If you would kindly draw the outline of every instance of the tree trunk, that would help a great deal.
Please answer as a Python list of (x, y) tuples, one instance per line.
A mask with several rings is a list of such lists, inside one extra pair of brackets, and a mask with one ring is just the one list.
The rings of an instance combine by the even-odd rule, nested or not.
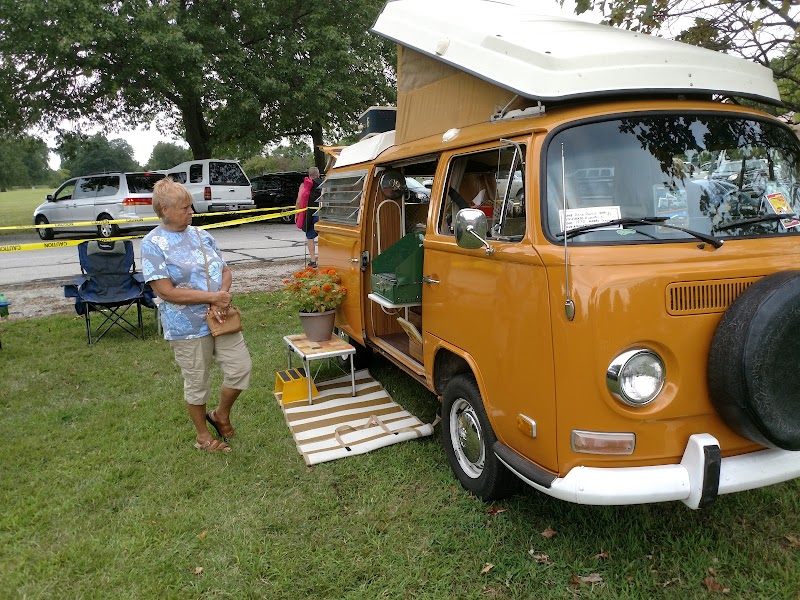
[(192, 99), (186, 104), (179, 106), (186, 134), (186, 140), (189, 145), (195, 160), (212, 158), (212, 150), (210, 142), (210, 134), (203, 115), (201, 104), (199, 99)]
[(319, 169), (322, 174), (324, 172), (327, 160), (327, 156), (319, 147), (323, 145), (323, 133), (322, 124), (315, 121), (312, 125), (311, 133), (314, 157), (314, 163)]

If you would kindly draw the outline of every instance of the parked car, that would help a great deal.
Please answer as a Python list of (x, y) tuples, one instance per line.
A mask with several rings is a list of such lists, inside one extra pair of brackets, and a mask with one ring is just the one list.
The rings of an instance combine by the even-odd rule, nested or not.
[[(297, 171), (282, 172), (265, 174), (251, 178), (251, 184), (253, 200), (257, 208), (271, 208), (288, 206), (293, 208), (297, 198), (299, 188), (307, 174)], [(295, 214), (280, 217), (282, 221), (288, 223), (294, 222)]]
[(424, 202), (428, 202), (430, 199), (430, 189), (412, 177), (406, 177), (406, 187), (412, 195), (409, 200), (411, 201)]
[(762, 174), (766, 173), (768, 169), (768, 165), (766, 160), (756, 159), (749, 159), (744, 161), (744, 169), (742, 164), (742, 160), (731, 160), (720, 163), (715, 171), (711, 172), (710, 178), (717, 180), (725, 180), (734, 183), (743, 175), (743, 182), (747, 183)]
[(156, 217), (152, 207), (152, 192), (154, 184), (165, 176), (161, 173), (139, 172), (135, 173), (106, 173), (73, 178), (66, 181), (52, 194), (48, 194), (45, 202), (35, 209), (33, 216), (34, 225), (42, 225), (60, 223), (74, 223), (124, 219), (136, 220), (130, 223), (91, 225), (77, 225), (66, 227), (36, 229), (42, 240), (52, 240), (55, 233), (89, 232), (96, 231), (99, 237), (105, 238), (118, 236), (121, 230), (151, 228), (158, 224), (156, 220), (142, 222), (141, 218)]
[(187, 188), (193, 197), (193, 209), (196, 214), (251, 209), (255, 207), (249, 180), (237, 160), (202, 159), (185, 162), (163, 172)]

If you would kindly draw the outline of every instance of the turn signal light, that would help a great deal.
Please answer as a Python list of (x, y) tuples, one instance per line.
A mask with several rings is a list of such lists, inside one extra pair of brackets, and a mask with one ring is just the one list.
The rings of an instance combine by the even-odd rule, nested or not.
[(572, 449), (576, 452), (591, 454), (620, 455), (628, 455), (632, 454), (635, 448), (635, 434), (622, 432), (600, 432), (577, 430), (573, 430), (571, 438)]

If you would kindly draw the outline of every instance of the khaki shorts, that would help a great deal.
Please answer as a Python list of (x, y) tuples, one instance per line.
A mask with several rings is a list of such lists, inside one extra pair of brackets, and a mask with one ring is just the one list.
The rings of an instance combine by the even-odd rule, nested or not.
[(223, 387), (241, 390), (248, 389), (252, 365), (251, 357), (241, 332), (215, 337), (210, 335), (199, 338), (184, 340), (170, 340), (169, 343), (173, 350), (176, 362), (182, 371), (184, 382), (184, 399), (189, 405), (206, 405), (210, 396), (210, 388), (209, 383), (212, 360), (216, 362), (223, 374)]

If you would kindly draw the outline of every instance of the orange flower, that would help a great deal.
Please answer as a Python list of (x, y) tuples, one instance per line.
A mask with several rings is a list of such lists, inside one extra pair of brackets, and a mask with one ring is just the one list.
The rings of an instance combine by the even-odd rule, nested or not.
[(334, 268), (327, 268), (318, 270), (308, 267), (293, 274), (293, 278), (284, 280), (284, 290), (290, 292), (300, 311), (308, 313), (319, 312), (335, 309), (344, 302), (347, 291), (341, 285), (342, 278)]

